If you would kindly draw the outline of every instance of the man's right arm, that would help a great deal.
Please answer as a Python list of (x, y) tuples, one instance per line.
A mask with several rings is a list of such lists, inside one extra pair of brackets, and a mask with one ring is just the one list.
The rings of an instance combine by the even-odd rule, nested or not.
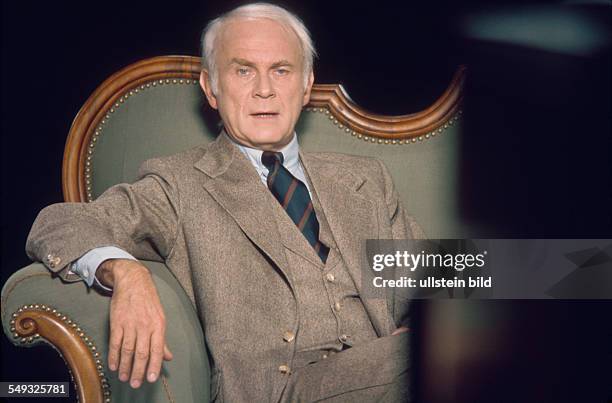
[(119, 259), (138, 260), (127, 252), (119, 248), (112, 246), (107, 246), (105, 247), (100, 247), (90, 250), (81, 257), (71, 264), (70, 271), (80, 276), (86, 284), (90, 287), (95, 284), (106, 291), (113, 291), (111, 289), (101, 283), (96, 276), (96, 273), (99, 267), (104, 261), (112, 259)]
[[(133, 184), (122, 184), (111, 187), (92, 203), (62, 203), (49, 206), (41, 211), (34, 223), (27, 240), (26, 251), (30, 258), (44, 263), (50, 271), (60, 274), (65, 280), (78, 280), (78, 276), (70, 272), (71, 264), (91, 250), (103, 246), (114, 245), (141, 259), (161, 261), (171, 252), (178, 230), (179, 199), (172, 174), (162, 160), (148, 160), (141, 169), (141, 179)], [(96, 273), (103, 285), (114, 290), (111, 302), (109, 365), (110, 369), (119, 369), (119, 378), (124, 381), (130, 378), (132, 387), (139, 387), (148, 362), (148, 380), (158, 379), (162, 358), (170, 359), (171, 355), (165, 346), (165, 318), (154, 283), (148, 270), (137, 261), (122, 259), (111, 259), (103, 261)]]
[(66, 279), (70, 280), (66, 269), (68, 265), (92, 249), (102, 246), (116, 246), (141, 259), (161, 261), (169, 254), (174, 244), (178, 230), (178, 220), (179, 202), (175, 181), (171, 172), (162, 160), (148, 160), (141, 168), (141, 179), (132, 184), (121, 184), (111, 187), (92, 203), (59, 203), (48, 206), (40, 212), (33, 225), (26, 244), (26, 252), (32, 260), (43, 262), (52, 272), (59, 273)]

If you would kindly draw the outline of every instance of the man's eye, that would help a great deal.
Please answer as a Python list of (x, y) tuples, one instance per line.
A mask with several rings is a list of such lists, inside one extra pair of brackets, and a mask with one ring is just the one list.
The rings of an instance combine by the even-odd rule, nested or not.
[(238, 68), (237, 70), (237, 74), (241, 76), (245, 76), (249, 74), (249, 69), (247, 68)]
[(287, 75), (289, 72), (289, 70), (285, 68), (279, 68), (275, 70), (278, 75)]

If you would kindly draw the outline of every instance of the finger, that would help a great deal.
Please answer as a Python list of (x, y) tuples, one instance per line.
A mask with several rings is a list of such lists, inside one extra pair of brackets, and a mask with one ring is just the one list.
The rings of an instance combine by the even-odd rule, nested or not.
[(128, 380), (130, 375), (135, 347), (136, 339), (136, 332), (134, 328), (124, 329), (124, 335), (120, 354), (119, 375), (119, 379), (124, 382)]
[(149, 331), (145, 330), (140, 330), (137, 334), (136, 346), (130, 384), (134, 388), (138, 388), (142, 384), (143, 378), (150, 354), (150, 339), (151, 337)]
[(113, 371), (117, 370), (118, 365), (119, 361), (119, 356), (123, 334), (123, 328), (116, 326), (111, 325), (111, 333), (109, 343), (108, 361), (109, 369)]
[(396, 335), (409, 331), (409, 328), (403, 326), (396, 329), (396, 330), (392, 332), (392, 335)]
[(151, 338), (151, 355), (149, 360), (149, 364), (147, 370), (147, 380), (150, 382), (154, 382), (156, 381), (161, 370), (162, 360), (164, 357), (165, 350), (164, 339), (164, 331), (158, 331), (154, 332)]
[(173, 355), (169, 348), (168, 348), (167, 344), (164, 344), (164, 354), (163, 356), (164, 360), (169, 361), (173, 359)]

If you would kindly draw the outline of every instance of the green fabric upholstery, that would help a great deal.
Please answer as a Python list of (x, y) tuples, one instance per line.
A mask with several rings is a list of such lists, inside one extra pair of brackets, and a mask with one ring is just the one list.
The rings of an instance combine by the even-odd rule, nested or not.
[(146, 382), (137, 390), (130, 389), (129, 384), (118, 381), (117, 373), (108, 370), (107, 359), (109, 328), (109, 308), (110, 298), (88, 288), (83, 282), (65, 283), (58, 278), (53, 278), (49, 270), (40, 263), (31, 264), (12, 275), (2, 288), (2, 321), (5, 334), (12, 339), (9, 325), (11, 314), (24, 305), (37, 304), (44, 304), (54, 308), (74, 321), (94, 343), (102, 358), (105, 375), (109, 380), (112, 401), (137, 403), (176, 402), (209, 402), (211, 374), (202, 330), (195, 309), (177, 281), (162, 263), (142, 261), (152, 272), (167, 318), (167, 342), (174, 356), (173, 361), (165, 362), (162, 374), (166, 376), (168, 388), (166, 392), (161, 381), (151, 384)]
[[(450, 238), (462, 236), (458, 207), (458, 157), (460, 122), (448, 125), (434, 136), (423, 137), (414, 143), (398, 145), (372, 143), (352, 135), (334, 123), (320, 107), (303, 113), (296, 129), (303, 149), (310, 151), (329, 151), (376, 157), (383, 160), (391, 171), (397, 188), (406, 208), (419, 222), (430, 238)], [(138, 167), (144, 159), (170, 154), (211, 141), (219, 131), (216, 127), (211, 129), (204, 122), (202, 109), (207, 107), (199, 86), (187, 79), (185, 83), (174, 83), (151, 86), (129, 95), (99, 127), (100, 134), (97, 138), (92, 156), (92, 197), (96, 197), (113, 184), (136, 180)]]

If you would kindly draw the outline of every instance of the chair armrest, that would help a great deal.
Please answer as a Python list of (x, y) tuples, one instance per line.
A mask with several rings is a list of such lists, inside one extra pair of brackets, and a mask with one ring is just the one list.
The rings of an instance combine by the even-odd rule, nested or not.
[(138, 389), (132, 389), (128, 383), (119, 382), (116, 372), (109, 371), (107, 364), (109, 329), (109, 311), (110, 297), (89, 288), (82, 282), (67, 283), (56, 277), (40, 263), (34, 263), (13, 274), (2, 288), (2, 320), (4, 332), (14, 344), (27, 347), (46, 343), (55, 348), (65, 360), (71, 372), (80, 401), (85, 403), (114, 401), (147, 402), (209, 402), (211, 373), (201, 325), (192, 303), (177, 281), (163, 263), (142, 261), (151, 270), (167, 319), (166, 341), (174, 356), (172, 361), (164, 362), (160, 378), (154, 385), (146, 382)]

